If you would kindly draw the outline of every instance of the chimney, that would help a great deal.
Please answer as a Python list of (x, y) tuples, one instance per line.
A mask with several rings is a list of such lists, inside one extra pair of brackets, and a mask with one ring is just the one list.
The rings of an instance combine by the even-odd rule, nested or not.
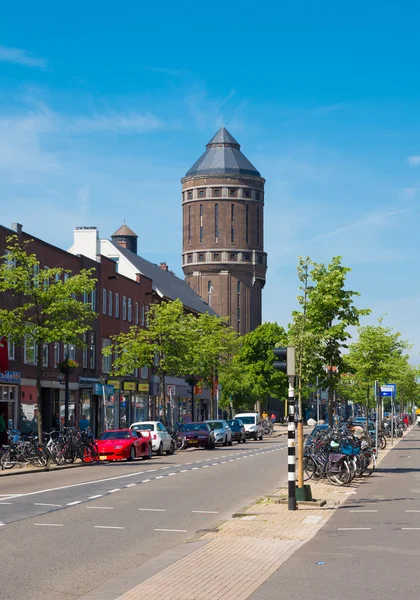
[(16, 232), (19, 235), (23, 234), (22, 233), (22, 228), (23, 228), (22, 224), (18, 223), (13, 223), (12, 226), (12, 230)]
[(161, 262), (159, 265), (159, 267), (163, 270), (168, 271), (168, 267), (166, 263), (165, 262)]
[(141, 281), (141, 273), (137, 273), (135, 274), (136, 280), (136, 282), (140, 283)]

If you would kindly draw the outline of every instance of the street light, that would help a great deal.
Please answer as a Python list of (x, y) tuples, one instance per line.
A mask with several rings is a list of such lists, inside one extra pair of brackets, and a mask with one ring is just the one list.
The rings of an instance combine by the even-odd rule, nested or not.
[(185, 378), (186, 383), (191, 386), (191, 401), (192, 403), (191, 416), (193, 423), (195, 420), (195, 397), (194, 399), (195, 386), (198, 382), (200, 380), (197, 376), (193, 375), (190, 375)]

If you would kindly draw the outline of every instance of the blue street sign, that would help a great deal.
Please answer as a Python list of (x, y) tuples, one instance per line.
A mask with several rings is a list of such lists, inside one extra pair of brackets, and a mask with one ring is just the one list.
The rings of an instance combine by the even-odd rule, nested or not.
[(386, 384), (381, 386), (381, 391), (380, 393), (381, 397), (392, 397), (396, 395), (396, 384)]

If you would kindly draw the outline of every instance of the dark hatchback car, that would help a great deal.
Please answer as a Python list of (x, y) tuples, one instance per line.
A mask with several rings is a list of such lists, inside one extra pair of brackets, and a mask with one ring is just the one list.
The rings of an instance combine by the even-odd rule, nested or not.
[(207, 449), (215, 449), (215, 440), (214, 433), (206, 422), (193, 422), (183, 424), (180, 430), (180, 436), (185, 439), (187, 446), (194, 447), (203, 447)]
[(240, 419), (233, 419), (227, 421), (232, 433), (232, 441), (236, 441), (239, 443), (246, 443), (246, 436), (245, 427), (243, 423)]

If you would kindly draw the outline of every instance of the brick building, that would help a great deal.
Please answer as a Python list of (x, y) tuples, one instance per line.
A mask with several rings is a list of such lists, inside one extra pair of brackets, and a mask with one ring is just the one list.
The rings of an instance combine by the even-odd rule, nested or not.
[(187, 284), (221, 316), (229, 317), (232, 327), (242, 335), (260, 326), (262, 319), (262, 290), (264, 286), (267, 266), (267, 255), (264, 251), (264, 179), (257, 170), (240, 151), (240, 145), (223, 126), (207, 145), (205, 152), (191, 168), (182, 180), (183, 230), (183, 268)]

